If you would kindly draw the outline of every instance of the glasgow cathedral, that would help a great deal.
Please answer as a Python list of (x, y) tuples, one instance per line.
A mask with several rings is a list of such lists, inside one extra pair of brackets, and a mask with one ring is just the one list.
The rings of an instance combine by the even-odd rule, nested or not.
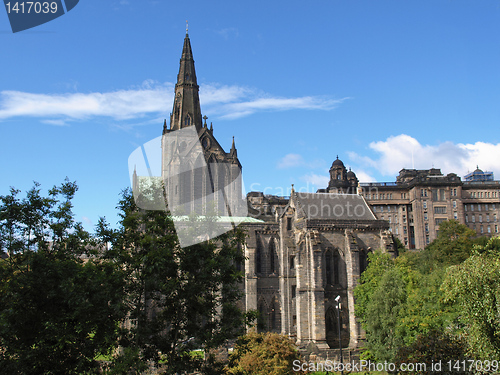
[[(455, 174), (443, 175), (439, 169), (421, 170), (403, 169), (395, 182), (360, 183), (354, 173), (337, 157), (330, 168), (330, 180), (328, 186), (313, 193), (297, 192), (292, 188), (290, 197), (271, 196), (258, 192), (247, 193), (245, 206), (249, 219), (242, 222), (248, 236), (244, 248), (246, 258), (243, 305), (246, 310), (258, 310), (262, 321), (261, 330), (283, 333), (294, 340), (300, 348), (312, 347), (323, 352), (339, 348), (339, 336), (343, 347), (354, 351), (361, 344), (364, 334), (355, 316), (353, 290), (366, 266), (368, 253), (377, 249), (396, 255), (395, 236), (409, 249), (420, 249), (437, 237), (440, 221), (454, 219), (475, 228), (478, 234), (491, 235), (498, 233), (500, 183), (491, 175), (478, 169), (463, 181)], [(241, 209), (231, 210), (227, 203), (241, 198), (241, 167), (234, 142), (227, 153), (214, 137), (212, 124), (208, 125), (202, 115), (193, 56), (189, 37), (186, 32), (183, 46), (169, 126), (165, 120), (163, 127), (162, 156), (162, 176), (166, 183), (168, 202), (203, 215), (210, 195), (221, 216), (239, 216)], [(190, 162), (190, 168), (181, 169), (170, 154), (171, 148), (166, 137), (184, 129), (194, 130), (201, 147), (200, 156)], [(183, 149), (190, 146), (189, 142), (178, 146)]]

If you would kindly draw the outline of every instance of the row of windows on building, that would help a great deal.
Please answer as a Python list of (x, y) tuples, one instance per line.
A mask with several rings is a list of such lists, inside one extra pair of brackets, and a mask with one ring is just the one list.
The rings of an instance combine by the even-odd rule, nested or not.
[[(373, 211), (382, 213), (385, 212), (397, 212), (397, 210), (398, 206), (394, 205), (388, 205), (386, 206), (372, 206)], [(404, 205), (402, 208), (402, 211), (406, 211), (406, 207)]]
[[(494, 210), (497, 208), (496, 204), (464, 204), (464, 211), (485, 211)], [(398, 206), (392, 205), (394, 206), (389, 205), (385, 206), (373, 206), (372, 208), (374, 212), (384, 213), (385, 212), (389, 213), (393, 212), (397, 212)], [(447, 214), (447, 206), (434, 206), (434, 214), (439, 215)], [(423, 209), (426, 210), (428, 209), (428, 205), (426, 199), (422, 202), (423, 204)], [(453, 200), (452, 203), (452, 208), (457, 210), (457, 201)], [(453, 218), (458, 221), (458, 214), (455, 210), (453, 213)], [(424, 210), (424, 220), (428, 220), (428, 213)], [(398, 217), (396, 214), (394, 217), (395, 223), (398, 223)], [(403, 206), (401, 211), (405, 212), (407, 207)], [(406, 215), (403, 215), (403, 222), (405, 223)], [(391, 216), (389, 216), (388, 219), (391, 224)], [(384, 219), (383, 215), (380, 219)]]
[[(434, 209), (435, 213), (446, 213), (446, 206), (435, 206)], [(428, 205), (427, 200), (423, 200), (422, 203), (424, 211), (428, 209)], [(457, 202), (458, 201), (454, 200), (452, 202), (452, 206), (455, 210), (457, 207)], [(440, 212), (441, 211), (443, 212)]]
[[(398, 215), (390, 215), (386, 217), (383, 215), (379, 217), (382, 220), (386, 220), (391, 224), (399, 224), (399, 222)], [(446, 207), (435, 207), (434, 213), (437, 214), (446, 214)], [(429, 217), (427, 212), (424, 212), (423, 216), (424, 220), (424, 221), (428, 221)], [(458, 220), (458, 212), (454, 210), (453, 215), (453, 219)], [(402, 215), (402, 223), (405, 224), (407, 223), (406, 215)], [(446, 221), (446, 218), (441, 219)], [(411, 219), (409, 223), (413, 222)], [(438, 220), (442, 220), (440, 219), (435, 219)], [(495, 216), (496, 218), (496, 213)]]
[[(471, 222), (474, 223), (476, 222), (476, 216), (475, 214), (471, 214), (470, 217)], [(480, 214), (478, 216), (478, 222), (482, 223), (483, 221), (483, 216), (484, 215)], [(485, 216), (485, 220), (486, 222), (490, 222), (490, 214), (486, 214)], [(496, 213), (492, 215), (493, 222), (497, 222), (497, 215)], [(469, 216), (467, 213), (465, 216), (465, 222), (468, 223), (469, 223)]]
[(369, 193), (364, 196), (369, 200), (373, 199), (376, 200), (378, 199), (383, 200), (387, 199), (389, 200), (393, 199), (393, 194), (391, 193)]
[[(374, 212), (381, 212), (379, 213), (388, 212), (397, 212), (398, 206), (394, 205), (388, 205), (386, 206), (372, 206)], [(434, 207), (435, 213), (446, 213), (446, 206), (436, 206)], [(424, 211), (428, 209), (428, 204), (426, 200), (424, 200), (425, 201), (422, 201)], [(453, 208), (456, 209), (457, 207), (457, 202), (454, 200), (452, 203)], [(401, 210), (401, 211), (405, 212), (407, 207), (403, 206), (402, 205)], [(486, 203), (486, 208), (487, 210), (488, 206)], [(493, 204), (493, 208), (491, 209), (494, 209), (495, 205)], [(440, 211), (444, 211), (445, 212), (440, 212)]]
[(499, 193), (497, 191), (489, 192), (477, 191), (474, 191), (470, 192), (470, 197), (475, 198), (495, 198), (499, 197)]
[[(446, 189), (430, 189), (430, 195), (432, 196), (432, 200), (435, 201), (444, 201), (445, 199), (445, 193)], [(429, 189), (420, 189), (420, 196), (423, 197), (428, 197), (429, 195)], [(458, 196), (458, 192), (457, 188), (451, 188), (450, 191), (450, 196), (452, 197), (456, 197)]]
[[(446, 189), (420, 189), (420, 197), (432, 197), (432, 201), (446, 201)], [(390, 193), (363, 193), (367, 200), (392, 200), (394, 195), (397, 200), (396, 194)], [(500, 197), (500, 193), (497, 191), (470, 191), (470, 197), (475, 198), (496, 198)], [(450, 197), (459, 197), (459, 190), (456, 188), (452, 188), (450, 191)], [(408, 192), (398, 194), (401, 199), (408, 199)]]
[(496, 208), (496, 204), (464, 204), (464, 210), (467, 211), (475, 211), (477, 208), (477, 211), (480, 211), (485, 210), (483, 211), (495, 210)]
[[(482, 225), (480, 225), (479, 228), (479, 233), (482, 234), (486, 233), (491, 234), (493, 229), (494, 231), (494, 233), (499, 233), (499, 227), (498, 225), (494, 225), (494, 227), (493, 227), (489, 225), (486, 226), (486, 230), (485, 232), (485, 227)], [(477, 225), (473, 224), (469, 226), (472, 227), (470, 228), (477, 232), (476, 226)]]

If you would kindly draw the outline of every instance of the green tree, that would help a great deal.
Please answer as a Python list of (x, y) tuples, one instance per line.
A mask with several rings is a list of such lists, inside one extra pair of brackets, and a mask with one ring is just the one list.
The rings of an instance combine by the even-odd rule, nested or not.
[(229, 359), (229, 363), (226, 368), (226, 373), (232, 375), (286, 375), (299, 372), (294, 371), (293, 365), (294, 361), (300, 361), (300, 356), (298, 351), (292, 341), (283, 335), (269, 332), (263, 333), (250, 332), (246, 335), (239, 338), (232, 354)]
[[(211, 357), (212, 349), (219, 347), (243, 332), (244, 324), (244, 315), (239, 306), (241, 295), (240, 283), (244, 274), (237, 269), (244, 259), (242, 249), (244, 234), (237, 229), (215, 239), (183, 248), (179, 246), (172, 220), (168, 212), (139, 210), (129, 189), (125, 190), (118, 206), (121, 219), (118, 231), (111, 231), (104, 222), (99, 222), (98, 233), (101, 239), (112, 239), (113, 247), (106, 255), (125, 271), (127, 283), (127, 301), (130, 313), (128, 334), (122, 337), (120, 344), (130, 352), (138, 352), (137, 361), (151, 361), (168, 373), (202, 371), (209, 374), (217, 366)], [(192, 350), (203, 348), (206, 354), (206, 360), (191, 355)], [(187, 221), (186, 226), (194, 224)]]
[(496, 237), (489, 240), (486, 246), (475, 245), (472, 256), (461, 264), (448, 268), (442, 288), (447, 301), (457, 306), (460, 322), (464, 328), (469, 346), (469, 354), (475, 358), (484, 360), (495, 358), (500, 358), (500, 238)]
[(421, 256), (425, 261), (421, 263), (423, 272), (429, 272), (434, 268), (459, 264), (469, 257), (474, 243), (474, 239), (476, 232), (455, 220), (443, 221), (439, 226), (439, 232), (437, 238), (430, 244), (426, 248)]
[(417, 335), (424, 335), (430, 331), (442, 329), (453, 325), (456, 318), (456, 313), (451, 305), (444, 303), (443, 294), (440, 288), (443, 280), (446, 269), (445, 267), (434, 268), (432, 272), (428, 273), (420, 273), (421, 263), (427, 259), (425, 252), (408, 252), (396, 258), (396, 267), (399, 271), (405, 283), (407, 296), (404, 309), (398, 324), (397, 334), (401, 336), (404, 344), (408, 345), (415, 341)]
[(354, 295), (356, 299), (355, 309), (356, 315), (362, 324), (366, 324), (366, 310), (384, 274), (390, 269), (394, 268), (394, 262), (391, 258), (390, 254), (384, 253), (378, 250), (368, 255), (368, 260), (369, 264), (365, 271), (361, 275), (359, 282), (354, 291)]
[(475, 239), (475, 232), (453, 220), (441, 223), (438, 237), (426, 249), (416, 252), (409, 251), (401, 254), (393, 261), (386, 255), (377, 252), (370, 257), (370, 264), (360, 278), (360, 284), (355, 289), (356, 303), (355, 308), (366, 332), (367, 344), (363, 355), (367, 358), (382, 360), (393, 360), (400, 347), (412, 347), (417, 340), (424, 340), (430, 337), (435, 341), (432, 332), (447, 331), (453, 341), (460, 335), (458, 317), (461, 313), (456, 305), (446, 302), (442, 286), (448, 267), (459, 264), (470, 256)]
[(446, 362), (451, 361), (454, 363), (465, 358), (466, 345), (463, 341), (458, 339), (454, 336), (447, 333), (441, 329), (432, 329), (426, 333), (418, 335), (416, 339), (412, 344), (400, 347), (395, 358), (394, 363), (398, 366), (412, 364), (418, 365), (425, 364), (425, 368), (416, 366), (414, 367), (419, 370), (412, 373), (418, 374), (430, 374), (433, 364), (441, 363), (442, 366), (439, 372), (444, 374), (459, 373), (457, 372), (451, 372)]
[(392, 361), (403, 342), (402, 338), (398, 333), (399, 322), (403, 313), (407, 295), (404, 281), (397, 269), (392, 268), (384, 274), (377, 288), (373, 294), (366, 309), (366, 323), (367, 347), (375, 359), (382, 361)]
[(12, 189), (10, 195), (0, 197), (0, 230), (1, 246), (10, 256), (0, 262), (0, 369), (2, 373), (17, 374), (80, 374), (96, 370), (96, 356), (109, 354), (116, 345), (118, 334), (118, 322), (124, 317), (122, 277), (112, 263), (104, 261), (98, 256), (97, 245), (73, 218), (71, 201), (77, 190), (76, 184), (66, 180), (61, 186), (50, 189), (48, 197), (42, 197), (37, 183), (28, 193), (25, 200), (17, 199), (18, 190)]

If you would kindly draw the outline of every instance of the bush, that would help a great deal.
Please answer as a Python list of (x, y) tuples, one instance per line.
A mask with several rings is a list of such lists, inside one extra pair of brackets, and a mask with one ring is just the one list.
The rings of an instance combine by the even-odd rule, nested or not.
[(229, 363), (226, 369), (226, 374), (237, 375), (283, 375), (293, 373), (293, 362), (300, 359), (300, 355), (294, 344), (290, 339), (283, 335), (275, 333), (258, 333), (252, 332), (239, 338), (234, 350), (229, 359)]

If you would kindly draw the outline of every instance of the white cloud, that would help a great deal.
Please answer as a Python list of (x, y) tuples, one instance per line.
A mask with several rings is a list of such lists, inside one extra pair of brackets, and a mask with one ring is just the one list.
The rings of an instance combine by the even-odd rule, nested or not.
[(301, 155), (292, 153), (285, 155), (283, 158), (278, 161), (277, 168), (282, 169), (294, 167), (301, 166), (305, 165), (305, 161)]
[(41, 120), (42, 123), (44, 123), (57, 126), (68, 126), (67, 122), (64, 120), (60, 119), (50, 120), (52, 119), (48, 119), (46, 120)]
[[(311, 172), (301, 177), (302, 180), (318, 188), (325, 188), (329, 185), (330, 177), (327, 173), (326, 175), (316, 174)], [(358, 169), (356, 172), (356, 176), (360, 182), (374, 182), (377, 180), (368, 173), (363, 170)]]
[(307, 161), (299, 154), (289, 153), (279, 160), (277, 164), (277, 169), (282, 169), (296, 167), (306, 167), (312, 169), (323, 169), (327, 163), (322, 159), (316, 159), (312, 161)]
[[(145, 116), (169, 113), (173, 98), (174, 84), (168, 83), (160, 84), (152, 80), (145, 80), (141, 86), (125, 90), (119, 90), (110, 92), (49, 94), (41, 94), (16, 91), (0, 91), (0, 120), (22, 116), (36, 117), (44, 120), (44, 122), (59, 125), (69, 120), (79, 120), (99, 116), (111, 117), (116, 120), (124, 120), (140, 118)], [(323, 110), (331, 110), (341, 103), (344, 99), (335, 100), (309, 96), (292, 98), (273, 97), (257, 90), (245, 87), (209, 84), (200, 86), (200, 100), (206, 113), (213, 113), (219, 118), (237, 118), (261, 111), (280, 111), (296, 109)]]
[(306, 96), (306, 97), (293, 98), (259, 97), (249, 98), (249, 100), (235, 103), (229, 103), (224, 105), (219, 108), (223, 118), (233, 119), (246, 116), (255, 112), (262, 111), (280, 111), (296, 109), (319, 110), (331, 110), (335, 108), (345, 100), (348, 98), (333, 100), (335, 99), (322, 99), (322, 98)]
[(374, 158), (366, 157), (353, 152), (349, 152), (349, 157), (364, 168), (375, 169), (383, 175), (393, 177), (397, 175), (402, 168), (428, 169), (433, 167), (441, 169), (443, 173), (457, 173), (460, 177), (475, 169), (478, 164), (482, 170), (495, 171), (500, 171), (500, 144), (494, 144), (482, 142), (478, 142), (471, 144), (456, 144), (449, 141), (434, 145), (424, 145), (414, 138), (405, 134), (392, 136), (383, 141), (372, 142), (369, 146), (378, 156)]
[(210, 84), (200, 85), (200, 102), (202, 103), (203, 107), (208, 106), (219, 105), (232, 102), (244, 100), (245, 97), (253, 96), (254, 91), (248, 88), (233, 85), (233, 86)]
[(376, 182), (376, 179), (368, 173), (366, 171), (358, 169), (355, 173), (356, 173), (356, 176), (361, 183), (366, 182)]
[(218, 30), (214, 31), (218, 34), (221, 35), (224, 39), (228, 40), (230, 37), (235, 38), (239, 37), (239, 33), (238, 29), (233, 27), (228, 27), (230, 28), (225, 28)]
[(82, 221), (89, 225), (93, 226), (93, 223), (91, 219), (85, 216), (82, 216)]
[(0, 96), (0, 120), (20, 116), (27, 116), (43, 118), (50, 117), (62, 117), (72, 119), (83, 119), (95, 116), (107, 116), (116, 119), (128, 119), (142, 116), (148, 113), (157, 112), (161, 110), (166, 110), (168, 101), (173, 95), (166, 95), (165, 87), (158, 87), (153, 89), (145, 88), (137, 90), (123, 90), (105, 93), (93, 93), (85, 94), (81, 93), (59, 94), (37, 94), (14, 91), (1, 91)]
[(318, 188), (325, 188), (328, 186), (330, 178), (326, 175), (319, 175), (314, 173), (310, 173), (301, 177), (302, 181), (303, 180), (309, 184), (316, 186)]

